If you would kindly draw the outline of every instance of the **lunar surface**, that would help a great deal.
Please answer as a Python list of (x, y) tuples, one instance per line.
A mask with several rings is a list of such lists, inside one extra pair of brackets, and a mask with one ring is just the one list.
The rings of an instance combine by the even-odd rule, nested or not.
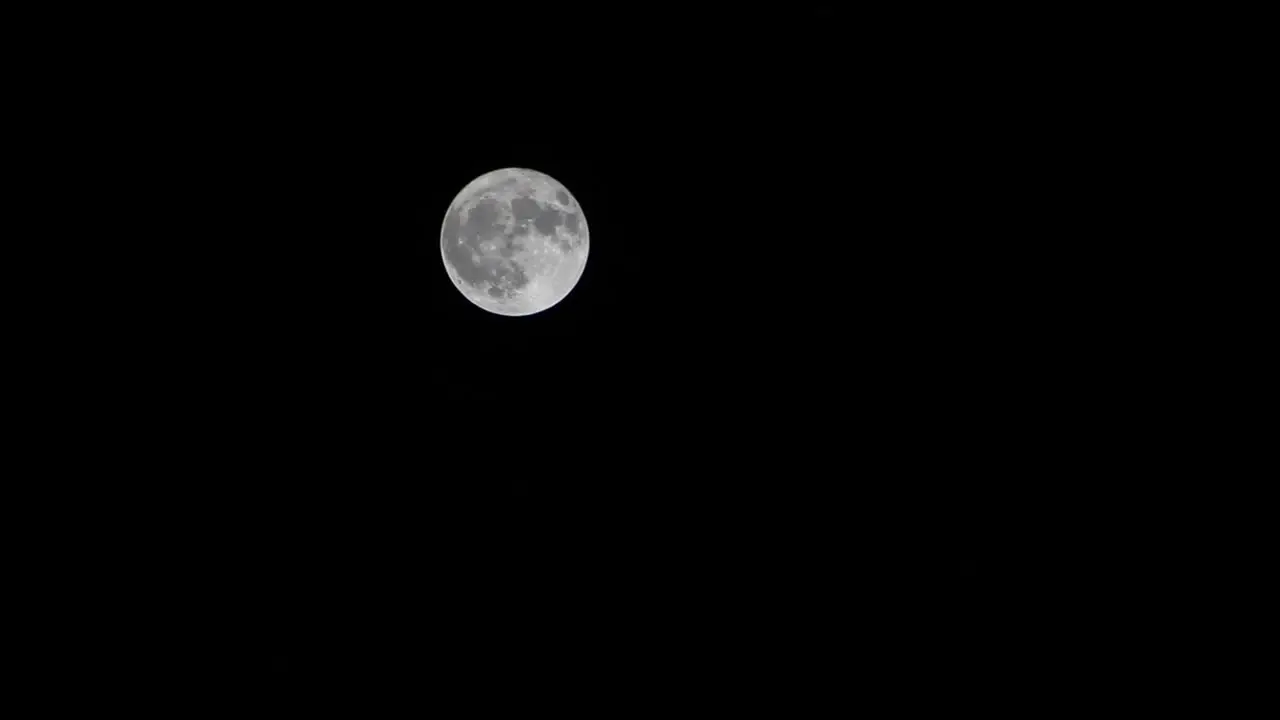
[(546, 310), (561, 301), (576, 285), (587, 262), (589, 239), (586, 219), (572, 194), (559, 182), (545, 174), (529, 169), (510, 168), (490, 172), (469, 183), (454, 199), (445, 218), (441, 233), (442, 258), (449, 276), (461, 293), (478, 307), (500, 315), (523, 316)]

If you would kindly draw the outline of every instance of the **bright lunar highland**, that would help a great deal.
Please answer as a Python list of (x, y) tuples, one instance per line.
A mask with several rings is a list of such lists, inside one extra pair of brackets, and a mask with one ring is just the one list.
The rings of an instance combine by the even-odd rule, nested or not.
[(575, 287), (585, 267), (589, 248), (588, 224), (576, 200), (562, 184), (543, 173), (527, 169), (509, 168), (490, 172), (472, 181), (455, 197), (444, 220), (441, 232), (441, 251), (446, 270), (459, 291), (476, 306), (500, 315), (519, 316), (533, 314), (554, 306)]

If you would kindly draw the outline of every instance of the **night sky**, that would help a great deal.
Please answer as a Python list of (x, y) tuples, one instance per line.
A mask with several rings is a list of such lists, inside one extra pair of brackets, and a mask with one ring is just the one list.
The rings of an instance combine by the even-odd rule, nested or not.
[[(157, 244), (136, 252), (121, 325), (99, 331), (128, 382), (100, 390), (146, 430), (127, 444), (103, 442), (103, 458), (142, 457), (134, 507), (166, 529), (140, 544), (138, 579), (174, 588), (171, 648), (202, 675), (278, 688), (347, 681), (414, 685), (424, 698), (472, 698), (480, 705), (585, 696), (652, 701), (697, 686), (725, 693), (769, 679), (778, 693), (843, 671), (817, 658), (843, 652), (854, 667), (911, 676), (916, 651), (945, 664), (971, 653), (1028, 484), (1037, 432), (1020, 420), (1035, 403), (1043, 319), (1024, 291), (1037, 283), (1025, 169), (1039, 147), (1024, 131), (1030, 81), (973, 34), (984, 22), (961, 17), (796, 11), (784, 18), (542, 17), (447, 18), (422, 11), (395, 16), (362, 11), (264, 15), (183, 25), (133, 89), (107, 92), (102, 103), (150, 108), (127, 127), (138, 143), (111, 150), (172, 220), (149, 228)], [(437, 249), (440, 224), (453, 196), (476, 176), (501, 167), (537, 168), (567, 185), (591, 224), (591, 257), (577, 289), (551, 310), (522, 319), (485, 314), (452, 288)], [(518, 26), (537, 42), (507, 40)]]

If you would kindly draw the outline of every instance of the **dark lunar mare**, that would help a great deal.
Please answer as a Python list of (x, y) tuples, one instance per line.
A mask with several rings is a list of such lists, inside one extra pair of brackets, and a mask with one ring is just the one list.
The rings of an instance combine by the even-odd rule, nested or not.
[(549, 235), (554, 234), (556, 229), (561, 223), (564, 215), (557, 209), (549, 207), (540, 207), (538, 215), (534, 220), (534, 225), (541, 233)]
[(498, 234), (497, 220), (500, 219), (496, 201), (489, 199), (479, 201), (471, 210), (466, 223), (462, 229), (462, 237), (474, 247), (478, 247), (480, 243), (487, 239), (491, 239)]
[(539, 213), (540, 207), (537, 202), (530, 198), (524, 197), (517, 197), (511, 201), (512, 214), (517, 222), (528, 220), (537, 217)]
[(564, 221), (564, 226), (571, 232), (576, 234), (579, 229), (579, 215), (576, 213), (570, 213), (565, 216)]
[(544, 206), (529, 197), (516, 197), (511, 204), (513, 216), (517, 222), (532, 220), (535, 228), (543, 234), (552, 235), (563, 220), (563, 213), (555, 208)]
[[(478, 247), (487, 240), (501, 240), (504, 229), (498, 225), (499, 214), (494, 200), (482, 200), (471, 211), (465, 224), (461, 220), (461, 209), (454, 209), (447, 215), (442, 234), (442, 243), (446, 260), (465, 284), (475, 289), (483, 282), (494, 282), (495, 286), (489, 290), (489, 294), (499, 298), (508, 296), (508, 292), (521, 289), (528, 284), (529, 279), (524, 269), (518, 266), (504, 267), (495, 275), (489, 274), (487, 264), (473, 263), (471, 257), (473, 253), (481, 254)], [(499, 251), (502, 256), (509, 257), (514, 253), (509, 244), (505, 244)], [(495, 287), (497, 283), (506, 280), (506, 289)], [(458, 243), (460, 237), (464, 242)]]
[[(513, 200), (511, 204), (513, 216), (518, 224), (529, 220), (533, 220), (533, 226), (541, 233), (552, 237), (556, 237), (556, 228), (563, 223), (572, 231), (576, 233), (578, 225), (578, 215), (574, 213), (567, 214), (555, 208), (541, 205), (536, 201), (527, 197), (518, 197)], [(564, 239), (556, 238), (555, 242), (561, 250), (567, 252), (574, 248), (576, 244)], [(567, 197), (563, 191), (558, 191), (557, 196), (563, 202), (567, 202)]]

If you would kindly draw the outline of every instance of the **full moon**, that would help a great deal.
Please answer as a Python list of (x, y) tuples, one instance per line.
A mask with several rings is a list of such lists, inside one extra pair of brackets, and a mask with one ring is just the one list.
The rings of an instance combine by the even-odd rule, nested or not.
[(469, 183), (452, 201), (442, 225), (441, 250), (444, 265), (455, 287), (476, 306), (500, 315), (521, 316), (537, 313), (556, 305), (575, 287), (585, 268), (589, 246), (587, 222), (575, 198), (562, 184), (544, 173), (529, 169), (507, 168), (487, 173)]

